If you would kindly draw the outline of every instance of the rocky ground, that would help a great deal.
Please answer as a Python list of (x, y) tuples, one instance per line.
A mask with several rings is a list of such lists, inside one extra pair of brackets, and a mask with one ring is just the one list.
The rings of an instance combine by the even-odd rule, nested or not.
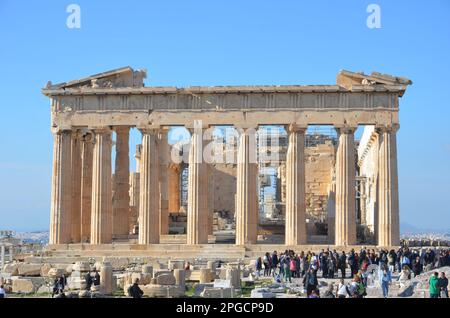
[[(192, 260), (191, 270), (184, 270), (185, 260), (156, 261), (141, 264), (122, 261), (113, 262), (105, 261), (77, 262), (73, 264), (57, 263), (34, 263), (14, 262), (5, 265), (0, 274), (1, 280), (9, 297), (51, 297), (52, 288), (54, 279), (63, 275), (68, 279), (64, 294), (68, 297), (126, 297), (128, 288), (135, 280), (139, 278), (139, 284), (144, 293), (144, 297), (203, 297), (226, 298), (234, 297), (277, 298), (305, 297), (302, 279), (293, 277), (292, 282), (275, 283), (273, 277), (259, 277), (255, 275), (253, 262), (237, 262), (221, 263), (216, 261)], [(428, 288), (428, 281), (435, 269), (422, 274), (409, 280), (400, 281), (398, 273), (393, 275), (393, 282), (390, 289), (389, 297), (413, 297), (418, 298), (429, 297)], [(85, 278), (86, 274), (96, 269), (101, 276), (100, 285), (94, 286), (87, 290)], [(318, 276), (320, 295), (324, 294), (331, 284), (335, 286), (339, 283), (339, 279), (322, 278)], [(376, 281), (370, 281), (367, 291), (367, 298), (382, 297), (381, 289)], [(450, 277), (450, 267), (445, 267), (436, 270), (443, 271)], [(345, 280), (350, 283), (350, 278)]]

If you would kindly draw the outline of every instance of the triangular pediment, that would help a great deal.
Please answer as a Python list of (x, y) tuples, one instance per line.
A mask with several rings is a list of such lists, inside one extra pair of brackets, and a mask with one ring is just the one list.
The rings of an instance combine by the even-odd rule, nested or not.
[(53, 84), (49, 81), (45, 88), (50, 89), (82, 88), (105, 88), (128, 87), (141, 87), (145, 86), (143, 81), (146, 76), (146, 70), (134, 70), (128, 66), (96, 74), (83, 78), (57, 84)]

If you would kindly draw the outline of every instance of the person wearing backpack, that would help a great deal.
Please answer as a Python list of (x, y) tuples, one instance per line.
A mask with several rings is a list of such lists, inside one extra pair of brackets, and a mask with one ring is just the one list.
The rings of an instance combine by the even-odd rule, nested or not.
[(136, 278), (133, 284), (133, 285), (130, 286), (127, 291), (128, 292), (128, 296), (134, 298), (141, 298), (144, 293), (140, 288), (138, 285), (139, 281), (139, 278)]
[(271, 269), (271, 258), (268, 252), (267, 252), (264, 257), (263, 261), (264, 267), (264, 276), (269, 276)]

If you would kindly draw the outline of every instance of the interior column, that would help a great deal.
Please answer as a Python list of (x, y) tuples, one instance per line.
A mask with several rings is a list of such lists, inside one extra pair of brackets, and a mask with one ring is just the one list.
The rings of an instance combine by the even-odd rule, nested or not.
[(285, 237), (285, 244), (290, 246), (297, 245), (306, 244), (306, 224), (305, 183), (305, 129), (291, 124), (287, 129), (288, 133), (288, 146), (286, 162), (286, 214)]
[(204, 244), (208, 243), (208, 202), (208, 166), (203, 157), (203, 137), (204, 127), (197, 123), (194, 123), (194, 129), (191, 128), (191, 141), (189, 153), (188, 180), (188, 198), (187, 221), (187, 244), (191, 245), (196, 244)]
[(356, 213), (355, 209), (356, 205), (355, 176), (355, 157), (354, 134), (356, 128), (352, 127), (341, 127), (336, 129), (339, 135), (339, 142), (336, 157), (336, 196), (335, 201), (336, 205), (335, 214), (335, 245), (342, 246), (352, 245), (356, 244)]
[(128, 236), (129, 232), (129, 208), (130, 204), (129, 185), (130, 166), (129, 159), (129, 126), (116, 126), (114, 129), (116, 133), (116, 148), (115, 167), (113, 191), (113, 236), (122, 238)]
[(237, 159), (237, 183), (236, 206), (236, 245), (253, 244), (257, 242), (258, 219), (257, 186), (257, 178), (258, 170), (256, 158), (256, 132), (254, 128), (250, 128), (244, 129), (240, 129)]

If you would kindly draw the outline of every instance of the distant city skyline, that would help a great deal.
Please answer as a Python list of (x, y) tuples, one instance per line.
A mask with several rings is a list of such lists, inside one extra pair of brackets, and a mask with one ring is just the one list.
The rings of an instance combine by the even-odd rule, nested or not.
[[(400, 129), (398, 133), (398, 154), (400, 213), (400, 222), (420, 228), (450, 229), (450, 209), (445, 200), (450, 197), (450, 134), (447, 129), (450, 116), (450, 78), (444, 75), (450, 70), (450, 2), (443, 0), (421, 2), (380, 0), (375, 2), (381, 10), (381, 28), (369, 28), (367, 8), (373, 1), (285, 1), (281, 2), (241, 1), (184, 1), (178, 0), (158, 1), (136, 1), (131, 4), (106, 1), (41, 1), (37, 2), (4, 0), (0, 2), (0, 36), (3, 45), (0, 51), (2, 97), (0, 122), (2, 129), (0, 136), (0, 229), (22, 231), (49, 229), (50, 193), (53, 138), (50, 131), (50, 116), (48, 99), (40, 93), (49, 79), (55, 84), (127, 65), (148, 70), (147, 86), (244, 85), (265, 85), (335, 83), (335, 76), (340, 69), (369, 72), (374, 71), (410, 78), (413, 82), (400, 102)], [(74, 3), (79, 6), (81, 23), (78, 27), (69, 28), (67, 7)], [(130, 153), (140, 138), (134, 130), (130, 143)]]

